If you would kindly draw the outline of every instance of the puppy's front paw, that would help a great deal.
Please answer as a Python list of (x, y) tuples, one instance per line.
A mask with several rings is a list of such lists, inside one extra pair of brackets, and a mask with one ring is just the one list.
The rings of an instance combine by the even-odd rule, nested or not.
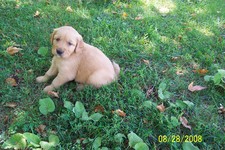
[(48, 91), (53, 91), (54, 89), (54, 87), (50, 85), (48, 86), (47, 86), (42, 90), (46, 93), (50, 92)]
[(45, 82), (49, 81), (48, 80), (48, 78), (44, 76), (40, 76), (36, 78), (36, 82), (40, 83)]

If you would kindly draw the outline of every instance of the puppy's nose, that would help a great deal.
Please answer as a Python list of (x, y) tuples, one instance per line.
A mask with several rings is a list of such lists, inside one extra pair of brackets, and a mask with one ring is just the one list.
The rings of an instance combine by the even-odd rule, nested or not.
[(63, 53), (64, 52), (60, 49), (56, 49), (56, 51), (58, 55), (62, 55)]

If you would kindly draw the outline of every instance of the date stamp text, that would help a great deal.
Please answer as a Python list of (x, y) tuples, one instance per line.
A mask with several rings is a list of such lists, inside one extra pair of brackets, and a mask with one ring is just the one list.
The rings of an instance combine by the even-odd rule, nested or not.
[(158, 142), (162, 143), (175, 142), (179, 143), (186, 142), (198, 143), (203, 142), (203, 138), (202, 135), (168, 135), (170, 136), (166, 135), (159, 135), (158, 138)]

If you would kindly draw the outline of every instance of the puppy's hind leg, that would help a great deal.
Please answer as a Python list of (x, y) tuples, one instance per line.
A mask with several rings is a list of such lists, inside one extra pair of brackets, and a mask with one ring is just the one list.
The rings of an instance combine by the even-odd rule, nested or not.
[(106, 85), (110, 83), (114, 80), (114, 76), (113, 74), (109, 74), (107, 71), (103, 70), (100, 70), (95, 72), (91, 75), (90, 75), (86, 83), (90, 85), (92, 85), (97, 88), (99, 88), (104, 85)]

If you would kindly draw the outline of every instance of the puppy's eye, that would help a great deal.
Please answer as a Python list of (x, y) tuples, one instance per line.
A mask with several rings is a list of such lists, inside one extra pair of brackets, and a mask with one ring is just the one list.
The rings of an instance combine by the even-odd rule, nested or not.
[(59, 41), (60, 41), (60, 38), (57, 38), (54, 40)]
[(70, 42), (68, 42), (68, 44), (69, 46), (74, 45)]

